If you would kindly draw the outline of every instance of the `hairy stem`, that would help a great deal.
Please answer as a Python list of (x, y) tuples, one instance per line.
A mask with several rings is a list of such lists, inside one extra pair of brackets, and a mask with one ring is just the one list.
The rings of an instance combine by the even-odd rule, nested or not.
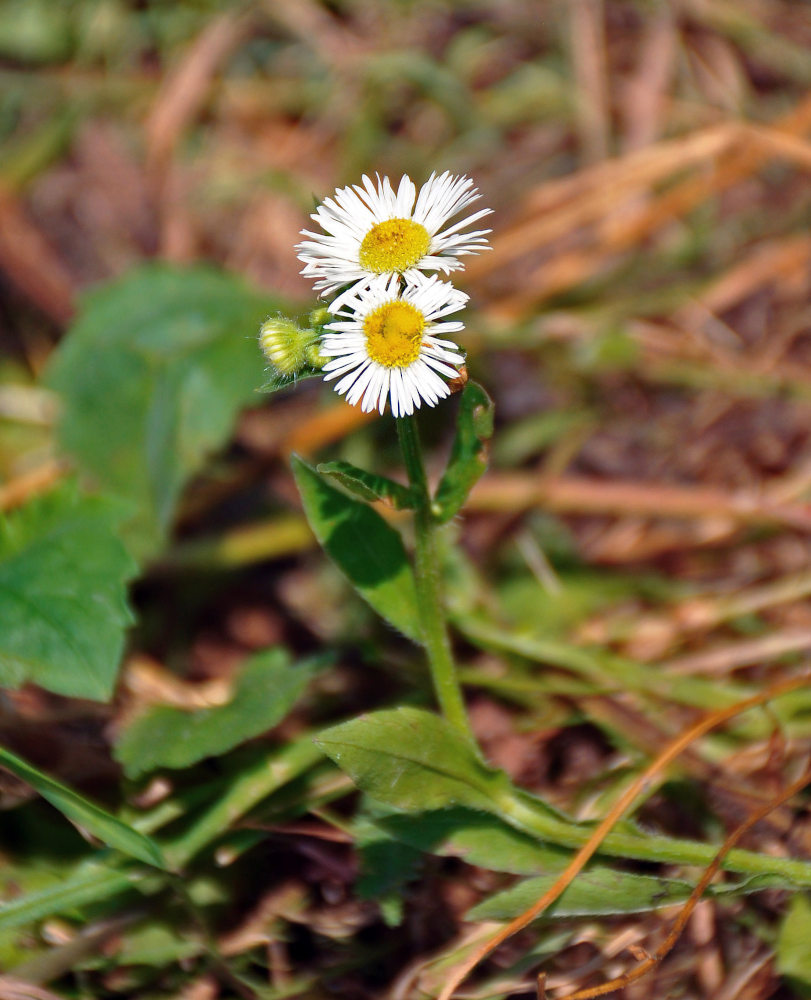
[(409, 482), (415, 498), (415, 579), (422, 640), (428, 659), (437, 700), (446, 719), (469, 740), (473, 739), (452, 654), (445, 621), (440, 570), (437, 558), (434, 533), (436, 527), (431, 510), (431, 501), (422, 457), (416, 418), (410, 416), (396, 420), (400, 444)]

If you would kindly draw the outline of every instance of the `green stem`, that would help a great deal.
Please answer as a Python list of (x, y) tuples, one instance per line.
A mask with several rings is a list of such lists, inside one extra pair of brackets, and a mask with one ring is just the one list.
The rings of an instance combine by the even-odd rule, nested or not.
[(416, 417), (397, 418), (398, 436), (410, 486), (415, 498), (415, 577), (418, 609), (423, 642), (428, 659), (437, 700), (447, 721), (470, 741), (474, 742), (452, 654), (445, 621), (440, 574), (434, 536), (435, 525), (431, 510), (431, 499), (422, 458)]

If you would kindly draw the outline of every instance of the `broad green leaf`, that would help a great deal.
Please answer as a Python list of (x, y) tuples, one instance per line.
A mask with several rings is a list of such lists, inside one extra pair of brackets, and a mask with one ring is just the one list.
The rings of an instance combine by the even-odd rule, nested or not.
[(464, 504), (471, 489), (487, 469), (488, 444), (493, 432), (493, 404), (484, 389), (476, 383), (470, 381), (462, 391), (457, 419), (457, 430), (448, 466), (439, 484), (434, 499), (435, 515), (438, 521), (445, 522), (457, 514)]
[(149, 265), (89, 295), (81, 315), (57, 351), (48, 373), (49, 384), (61, 393), (63, 409), (58, 431), (61, 444), (103, 488), (135, 500), (135, 515), (126, 527), (126, 539), (139, 558), (151, 556), (160, 546), (170, 526), (184, 481), (201, 468), (208, 454), (227, 439), (238, 411), (250, 402), (262, 401), (256, 391), (263, 361), (254, 335), (271, 304), (234, 277), (209, 268), (179, 269), (163, 265)]
[(364, 470), (348, 462), (342, 461), (334, 461), (317, 465), (317, 472), (330, 477), (346, 489), (362, 499), (370, 502), (382, 500), (397, 510), (413, 508), (415, 503), (411, 490), (407, 487), (388, 478)]
[(225, 704), (194, 710), (184, 710), (169, 706), (154, 706), (133, 720), (120, 736), (115, 747), (115, 756), (123, 764), (127, 776), (135, 778), (158, 767), (183, 768), (204, 758), (222, 754), (243, 742), (271, 728), (281, 721), (302, 693), (323, 662), (315, 659), (292, 665), (285, 650), (274, 649), (258, 653), (246, 663), (236, 679), (231, 699)]
[(73, 484), (67, 484), (0, 519), (0, 684), (16, 687), (27, 681), (67, 696), (104, 700), (111, 697), (124, 641), (124, 629), (132, 619), (126, 600), (126, 582), (135, 574), (136, 566), (115, 533), (125, 511), (120, 503), (103, 498), (82, 497)]
[(540, 842), (528, 835), (507, 825), (496, 816), (460, 807), (453, 807), (430, 812), (407, 814), (390, 811), (380, 815), (380, 811), (369, 821), (389, 836), (424, 852), (460, 858), (471, 864), (490, 870), (523, 875), (562, 870), (572, 855), (570, 851)]
[(165, 866), (159, 847), (152, 839), (128, 826), (103, 809), (39, 770), (6, 749), (0, 747), (0, 765), (31, 786), (67, 818), (106, 844), (134, 858), (160, 868)]
[(811, 995), (811, 950), (808, 945), (811, 938), (811, 901), (807, 894), (797, 894), (793, 898), (783, 919), (778, 937), (776, 950), (777, 968), (780, 974), (796, 982), (804, 991), (804, 995)]
[(509, 784), (506, 775), (485, 765), (464, 738), (441, 717), (416, 708), (404, 707), (368, 714), (324, 730), (316, 740), (317, 745), (364, 791), (380, 802), (408, 811), (422, 811), (459, 805), (494, 812), (496, 798)]
[(400, 535), (379, 514), (365, 503), (352, 499), (333, 486), (313, 468), (294, 455), (292, 466), (307, 518), (319, 542), (333, 561), (370, 605), (389, 622), (410, 638), (419, 641), (419, 629), (414, 580)]

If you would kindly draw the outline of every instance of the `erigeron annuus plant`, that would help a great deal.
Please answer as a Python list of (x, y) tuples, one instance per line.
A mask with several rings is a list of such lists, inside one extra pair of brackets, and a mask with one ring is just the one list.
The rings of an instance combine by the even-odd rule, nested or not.
[[(529, 835), (538, 850), (583, 848), (592, 853), (590, 825), (571, 821), (484, 763), (470, 728), (448, 634), (436, 534), (460, 509), (486, 466), (486, 447), (493, 428), (493, 406), (483, 388), (466, 379), (459, 314), (469, 298), (447, 279), (463, 267), (462, 257), (485, 249), (487, 231), (468, 228), (489, 212), (484, 208), (455, 222), (451, 221), (479, 197), (470, 179), (445, 174), (432, 176), (420, 191), (404, 176), (395, 191), (387, 177), (340, 189), (311, 216), (325, 232), (304, 232), (298, 255), (327, 305), (312, 312), (305, 329), (281, 317), (268, 320), (260, 331), (260, 344), (270, 364), (269, 389), (306, 377), (321, 376), (351, 405), (393, 416), (408, 478), (408, 486), (345, 462), (329, 462), (314, 468), (296, 457), (292, 461), (305, 512), (318, 540), (355, 588), (387, 621), (425, 648), (441, 716), (410, 707), (373, 712), (322, 731), (316, 743), (373, 799), (394, 810), (415, 815), (455, 805), (496, 819), (492, 842), (504, 851), (505, 838)], [(688, 882), (636, 875), (593, 863), (588, 871), (599, 912), (626, 912), (629, 896), (637, 909), (653, 909), (663, 900), (687, 899)], [(601, 835), (599, 849), (602, 856), (687, 865), (710, 865), (716, 852), (713, 845), (648, 834), (628, 821)], [(437, 406), (459, 389), (454, 441), (448, 463), (434, 491), (428, 487), (415, 413), (424, 405)], [(785, 885), (811, 885), (811, 869), (806, 862), (734, 849), (724, 855), (723, 867), (749, 876), (766, 875)], [(410, 561), (399, 534), (371, 505), (377, 501), (413, 511), (415, 551)], [(483, 919), (516, 911), (504, 892), (480, 912)], [(516, 636), (510, 651), (544, 660), (543, 651)], [(452, 976), (441, 994), (447, 1000), (457, 981)], [(742, 879), (736, 890), (755, 889), (754, 880)], [(560, 863), (560, 855), (544, 856), (543, 865)], [(517, 840), (506, 849), (525, 849)]]

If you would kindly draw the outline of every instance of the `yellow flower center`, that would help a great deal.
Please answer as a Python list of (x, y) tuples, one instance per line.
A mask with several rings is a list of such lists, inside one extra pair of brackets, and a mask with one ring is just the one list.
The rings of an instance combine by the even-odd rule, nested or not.
[(362, 241), (359, 253), (359, 262), (363, 268), (374, 273), (402, 272), (416, 264), (429, 251), (430, 237), (424, 226), (409, 219), (396, 218), (377, 223), (371, 228)]
[(402, 300), (396, 300), (381, 305), (366, 316), (363, 326), (367, 341), (367, 353), (372, 360), (388, 368), (398, 367), (405, 368), (412, 364), (419, 356), (422, 336), (425, 326), (425, 320), (422, 312), (409, 303)]

